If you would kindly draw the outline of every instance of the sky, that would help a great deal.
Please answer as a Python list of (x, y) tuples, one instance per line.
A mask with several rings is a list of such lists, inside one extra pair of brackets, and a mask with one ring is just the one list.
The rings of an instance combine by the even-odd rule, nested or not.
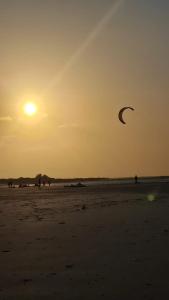
[[(164, 0), (46, 0), (0, 0), (0, 153), (1, 161), (0, 178), (27, 176), (33, 177), (39, 173), (59, 178), (78, 177), (113, 177), (148, 176), (169, 175), (169, 141), (168, 137), (169, 119), (169, 87), (168, 83), (169, 73), (169, 2)], [(31, 117), (26, 116), (23, 111), (23, 105), (27, 102), (35, 102), (38, 108), (38, 113)], [(132, 106), (136, 111), (126, 111), (124, 117), (127, 122), (124, 126), (118, 119), (118, 112), (124, 106)]]

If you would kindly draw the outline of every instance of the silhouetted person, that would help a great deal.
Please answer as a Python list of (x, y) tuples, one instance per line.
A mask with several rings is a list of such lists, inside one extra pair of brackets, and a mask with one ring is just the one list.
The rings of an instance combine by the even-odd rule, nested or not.
[(137, 174), (134, 178), (135, 182), (136, 185), (138, 182), (138, 177)]
[(41, 176), (39, 176), (38, 182), (38, 186), (40, 189), (41, 185)]
[(9, 182), (8, 183), (8, 187), (11, 188), (13, 187), (13, 182), (11, 181)]
[(51, 186), (51, 182), (49, 180), (48, 182), (49, 188)]

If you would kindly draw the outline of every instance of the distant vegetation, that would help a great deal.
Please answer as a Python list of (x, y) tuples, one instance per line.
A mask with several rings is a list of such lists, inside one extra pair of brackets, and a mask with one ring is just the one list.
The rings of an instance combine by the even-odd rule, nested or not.
[(10, 178), (0, 179), (0, 184), (4, 184), (6, 185), (10, 182), (17, 185), (24, 184), (37, 184), (41, 179), (41, 183), (46, 182), (46, 183), (50, 182), (51, 184), (54, 183), (74, 182), (89, 181), (108, 180), (112, 180), (109, 178), (71, 178), (65, 179), (67, 178), (62, 179), (58, 178), (52, 178), (46, 175), (39, 174), (32, 178), (28, 177)]

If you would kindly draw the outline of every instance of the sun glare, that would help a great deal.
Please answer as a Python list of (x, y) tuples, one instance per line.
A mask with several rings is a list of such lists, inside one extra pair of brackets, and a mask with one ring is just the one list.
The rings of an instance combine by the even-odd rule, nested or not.
[(31, 116), (35, 115), (37, 111), (37, 107), (35, 103), (29, 102), (25, 104), (24, 107), (24, 112), (26, 115), (31, 117)]

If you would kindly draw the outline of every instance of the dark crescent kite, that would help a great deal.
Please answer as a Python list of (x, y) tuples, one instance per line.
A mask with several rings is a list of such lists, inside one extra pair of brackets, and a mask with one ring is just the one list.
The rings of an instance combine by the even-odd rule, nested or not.
[(124, 107), (119, 111), (119, 115), (118, 115), (120, 122), (124, 123), (122, 124), (126, 124), (126, 123), (123, 118), (123, 115), (124, 111), (129, 109), (133, 111), (134, 111), (134, 108), (130, 107)]

